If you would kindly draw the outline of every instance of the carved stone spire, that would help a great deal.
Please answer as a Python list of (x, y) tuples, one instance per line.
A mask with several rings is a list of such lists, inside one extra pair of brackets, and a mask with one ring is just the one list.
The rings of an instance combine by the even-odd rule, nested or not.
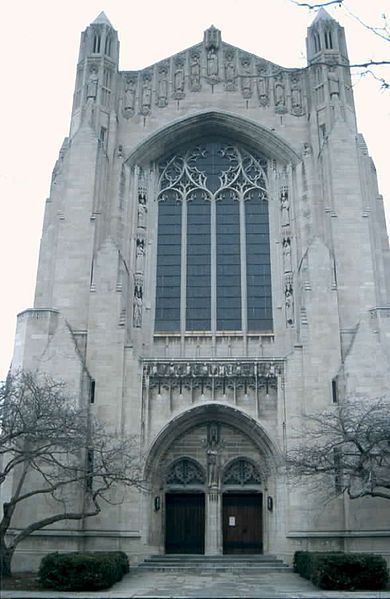
[(221, 31), (214, 27), (212, 24), (204, 33), (204, 44), (206, 50), (218, 50), (220, 46), (221, 42)]

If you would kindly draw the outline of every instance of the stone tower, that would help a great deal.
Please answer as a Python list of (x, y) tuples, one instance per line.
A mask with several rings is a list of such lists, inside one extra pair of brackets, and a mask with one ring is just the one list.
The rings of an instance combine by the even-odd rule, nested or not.
[[(362, 136), (357, 132), (345, 37), (342, 27), (322, 9), (307, 32), (307, 68), (286, 69), (222, 41), (221, 32), (211, 25), (201, 43), (140, 71), (118, 71), (119, 45), (117, 34), (103, 12), (82, 34), (69, 138), (64, 141), (54, 170), (44, 221), (34, 307), (19, 314), (12, 369), (38, 369), (64, 381), (86, 403), (94, 386), (92, 411), (118, 434), (136, 435), (145, 458), (145, 473), (150, 493), (130, 493), (121, 505), (111, 507), (92, 520), (33, 536), (20, 547), (20, 559), (33, 565), (49, 550), (123, 549), (135, 560), (152, 553), (183, 552), (214, 554), (233, 551), (274, 553), (287, 559), (299, 548), (319, 548), (384, 551), (388, 542), (388, 518), (380, 499), (348, 504), (340, 498), (325, 506), (305, 489), (289, 488), (278, 465), (306, 413), (326, 409), (347, 395), (378, 397), (389, 389), (390, 324), (389, 283), (389, 252), (382, 199), (378, 192), (375, 169)], [(178, 522), (191, 521), (191, 528), (183, 538)], [(32, 504), (20, 518), (27, 517), (43, 508)]]

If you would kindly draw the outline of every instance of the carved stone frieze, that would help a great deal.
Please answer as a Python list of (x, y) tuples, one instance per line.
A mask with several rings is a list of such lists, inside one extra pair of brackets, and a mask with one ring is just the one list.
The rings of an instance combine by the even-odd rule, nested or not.
[(224, 394), (227, 389), (241, 390), (245, 393), (251, 390), (263, 388), (268, 393), (269, 388), (277, 389), (277, 377), (282, 371), (282, 361), (239, 360), (231, 361), (224, 360), (214, 361), (186, 361), (182, 360), (176, 361), (158, 360), (160, 361), (149, 361), (144, 364), (143, 370), (144, 384), (148, 383), (149, 389), (164, 386), (173, 389), (179, 389), (181, 394), (184, 389), (200, 389), (202, 394), (206, 391), (220, 389)]

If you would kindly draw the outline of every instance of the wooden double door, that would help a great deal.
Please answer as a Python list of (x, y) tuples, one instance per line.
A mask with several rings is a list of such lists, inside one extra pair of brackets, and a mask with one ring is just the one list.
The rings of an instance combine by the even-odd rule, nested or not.
[(224, 493), (223, 498), (223, 554), (251, 554), (263, 552), (262, 533), (262, 493)]
[(166, 510), (166, 524), (165, 547), (166, 553), (175, 553), (204, 554), (205, 525), (205, 497), (204, 493), (167, 493), (165, 498)]
[[(222, 497), (222, 522), (223, 554), (250, 554), (263, 552), (262, 533), (262, 493), (224, 493)], [(185, 554), (204, 554), (205, 544), (205, 497), (205, 493), (167, 493), (165, 497), (166, 516), (165, 527), (165, 547), (166, 553)]]

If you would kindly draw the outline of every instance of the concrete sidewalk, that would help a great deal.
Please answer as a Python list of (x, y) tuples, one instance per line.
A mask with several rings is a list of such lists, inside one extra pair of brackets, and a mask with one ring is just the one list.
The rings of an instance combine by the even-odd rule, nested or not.
[(317, 589), (309, 582), (303, 579), (293, 572), (277, 572), (252, 575), (244, 574), (216, 573), (212, 574), (179, 574), (172, 572), (165, 573), (157, 572), (143, 572), (136, 569), (108, 590), (100, 592), (60, 592), (50, 591), (34, 592), (12, 591), (0, 591), (0, 599), (85, 599), (90, 598), (101, 599), (160, 598), (238, 598), (242, 597), (253, 598), (313, 598), (317, 597), (350, 598), (358, 599), (371, 598), (390, 598), (390, 591), (372, 591), (354, 592), (324, 591)]

